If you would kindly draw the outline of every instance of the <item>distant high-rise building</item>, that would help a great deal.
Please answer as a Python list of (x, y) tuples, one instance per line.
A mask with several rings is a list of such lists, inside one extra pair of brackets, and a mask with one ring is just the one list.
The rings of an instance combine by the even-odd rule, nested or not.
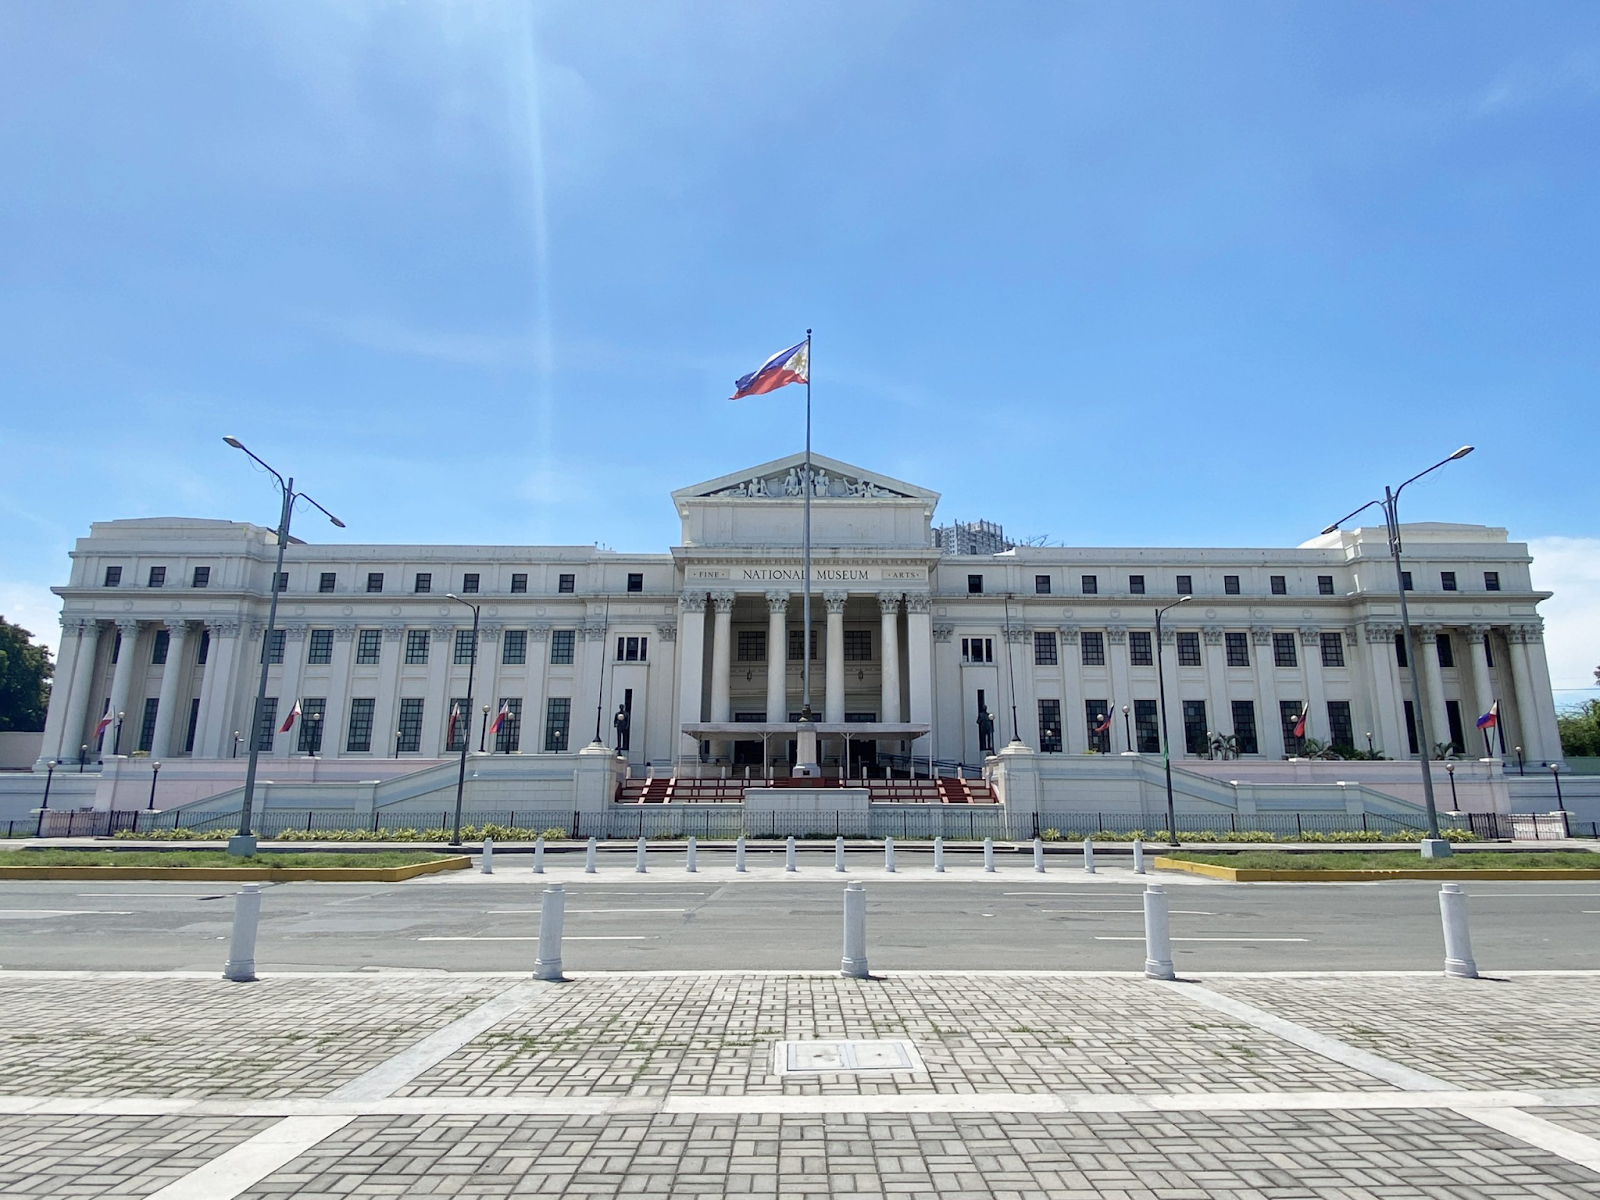
[(934, 541), (946, 554), (959, 555), (988, 555), (1000, 553), (1013, 548), (1014, 544), (1006, 538), (1002, 527), (998, 524), (983, 520), (973, 522), (958, 522), (934, 528)]

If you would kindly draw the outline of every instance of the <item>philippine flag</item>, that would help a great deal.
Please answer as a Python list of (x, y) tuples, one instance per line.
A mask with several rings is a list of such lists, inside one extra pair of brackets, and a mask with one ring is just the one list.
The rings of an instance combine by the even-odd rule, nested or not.
[(489, 733), (498, 733), (503, 723), (509, 716), (509, 708), (507, 704), (503, 702), (496, 716), (489, 729)]
[(278, 730), (279, 734), (288, 733), (294, 725), (301, 713), (301, 703), (299, 699), (296, 699), (292, 707), (288, 713), (283, 723)]
[(99, 721), (96, 728), (94, 737), (98, 737), (103, 734), (108, 727), (112, 724), (114, 718), (113, 714), (108, 711)]
[(1481, 729), (1498, 726), (1498, 700), (1495, 700), (1488, 711), (1477, 719), (1476, 726)]
[(1307, 725), (1309, 709), (1309, 705), (1305, 704), (1292, 730), (1292, 736), (1300, 738), (1305, 736)]
[(456, 732), (460, 716), (460, 708), (459, 703), (453, 703), (450, 711), (447, 729), (446, 745), (453, 745), (456, 740)]
[(790, 384), (807, 382), (809, 375), (809, 339), (772, 356), (755, 371), (737, 380), (735, 385), (736, 390), (730, 400), (767, 393)]
[(1093, 732), (1099, 733), (1108, 731), (1112, 725), (1113, 709), (1108, 709), (1102, 716), (1100, 723), (1094, 728)]

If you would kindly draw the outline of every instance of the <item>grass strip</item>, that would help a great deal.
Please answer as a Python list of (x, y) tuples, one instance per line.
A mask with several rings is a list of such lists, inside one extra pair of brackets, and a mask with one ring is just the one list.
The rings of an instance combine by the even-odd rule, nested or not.
[(1475, 869), (1509, 870), (1548, 868), (1600, 869), (1600, 853), (1579, 850), (1529, 851), (1458, 851), (1446, 858), (1423, 859), (1417, 851), (1369, 851), (1365, 850), (1298, 852), (1278, 850), (1248, 850), (1233, 852), (1167, 852), (1164, 857), (1240, 869), (1283, 871), (1417, 869), (1444, 872)]
[(390, 868), (437, 860), (445, 856), (435, 852), (420, 850), (377, 851), (369, 853), (310, 851), (304, 852), (264, 852), (251, 856), (232, 856), (221, 850), (138, 851), (53, 849), (0, 851), (0, 867), (185, 867)]

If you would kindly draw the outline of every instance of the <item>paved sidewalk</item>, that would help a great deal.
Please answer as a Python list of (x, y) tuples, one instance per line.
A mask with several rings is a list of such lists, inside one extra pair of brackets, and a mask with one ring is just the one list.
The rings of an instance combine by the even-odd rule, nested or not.
[[(0, 1032), (0, 1195), (227, 1200), (232, 1197), (609, 1196), (1063, 1197), (1126, 1200), (1372, 1200), (1600, 1197), (1600, 976), (1543, 972), (1466, 983), (1423, 974), (1217, 975), (1170, 985), (1105, 973), (902, 973), (859, 982), (825, 974), (728, 972), (585, 975), (554, 985), (514, 975), (395, 972), (271, 976), (244, 986), (206, 975), (0, 972), (0, 1000), (12, 1018)], [(779, 1073), (778, 1042), (909, 1041), (918, 1061), (896, 1073)]]

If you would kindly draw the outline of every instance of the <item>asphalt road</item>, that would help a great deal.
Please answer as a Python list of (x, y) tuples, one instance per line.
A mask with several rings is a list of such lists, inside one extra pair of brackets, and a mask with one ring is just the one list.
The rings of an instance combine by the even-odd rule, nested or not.
[[(781, 852), (752, 851), (748, 876), (733, 875), (729, 855), (701, 851), (699, 874), (686, 875), (681, 853), (657, 856), (648, 875), (634, 874), (632, 854), (603, 854), (599, 874), (583, 876), (579, 859), (553, 855), (547, 875), (533, 875), (528, 856), (500, 854), (495, 875), (460, 873), (383, 885), (310, 883), (272, 885), (264, 890), (257, 958), (259, 970), (426, 968), (450, 970), (529, 970), (536, 953), (541, 890), (560, 880), (568, 893), (564, 963), (569, 973), (586, 970), (836, 969), (841, 951), (841, 881), (860, 877), (867, 886), (869, 954), (873, 969), (1045, 969), (1138, 970), (1143, 960), (1142, 886), (1122, 858), (1087, 876), (1076, 858), (1051, 859), (1046, 874), (1035, 874), (1023, 858), (985, 876), (976, 857), (951, 855), (949, 874), (933, 876), (927, 856), (902, 854), (896, 876), (884, 876), (881, 855), (852, 856), (849, 875), (833, 874), (831, 854), (801, 854), (799, 873), (785, 874)], [(1436, 884), (1424, 881), (1321, 885), (1232, 884), (1161, 874), (1170, 896), (1174, 957), (1181, 971), (1432, 969), (1443, 965)], [(236, 884), (2, 881), (0, 885), (0, 969), (219, 970), (226, 956)], [(1473, 945), (1480, 969), (1600, 969), (1600, 883), (1467, 883)]]

